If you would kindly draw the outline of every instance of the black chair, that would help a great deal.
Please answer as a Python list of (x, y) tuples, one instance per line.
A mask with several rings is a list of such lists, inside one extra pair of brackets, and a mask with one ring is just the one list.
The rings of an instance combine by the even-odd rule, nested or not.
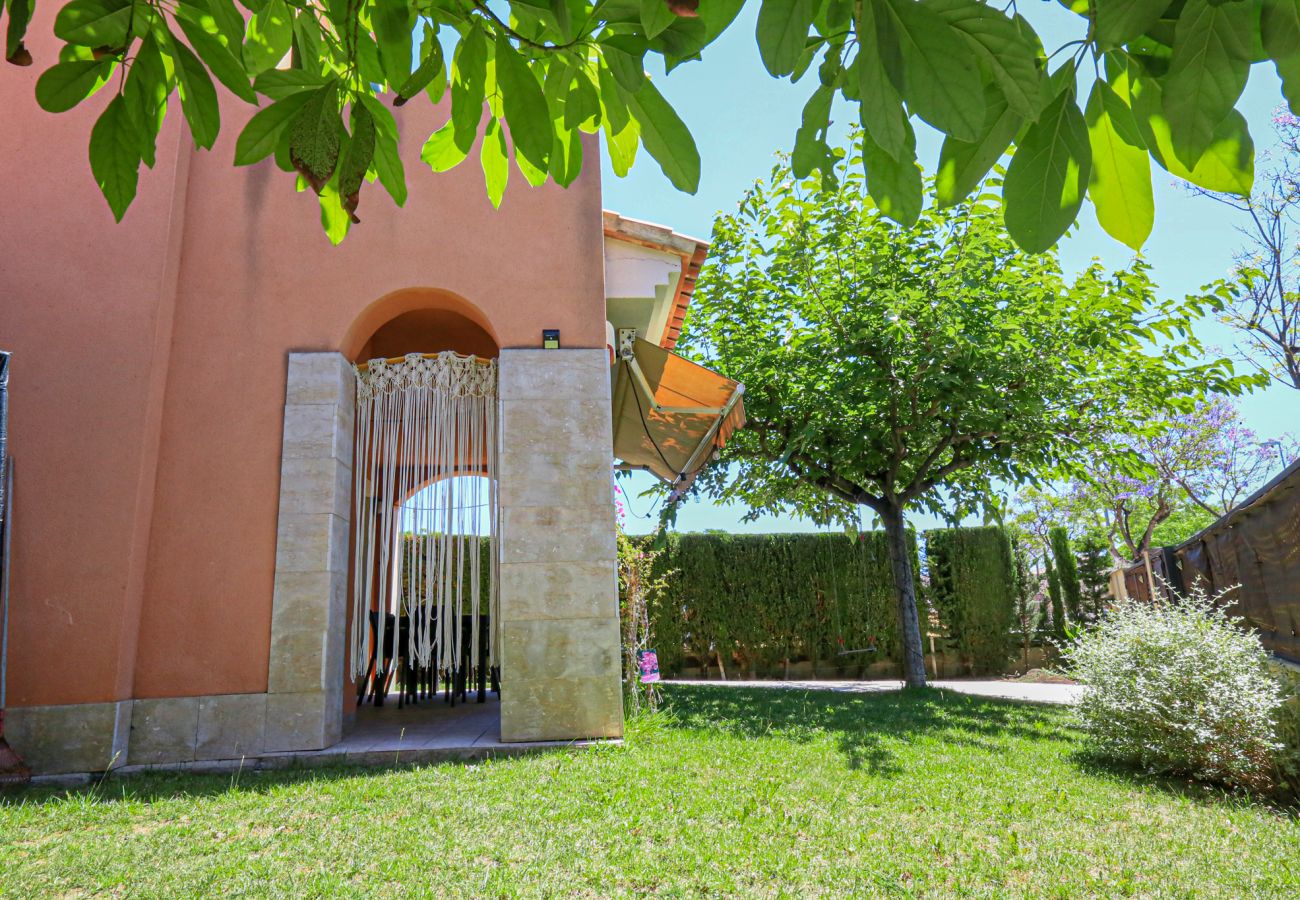
[(470, 614), (461, 615), (460, 662), (455, 672), (444, 672), (444, 700), (454, 706), (457, 699), (467, 703), (468, 688), (471, 676), (475, 677), (477, 691), (476, 702), (485, 703), (489, 679), (493, 691), (500, 697), (499, 668), (490, 662), (490, 617), (485, 614), (478, 615), (478, 667), (471, 672), (470, 662), (473, 640), (474, 616)]
[(405, 653), (408, 644), (409, 620), (407, 616), (397, 617), (390, 613), (385, 614), (385, 626), (382, 653), (382, 658), (379, 654), (379, 612), (373, 610), (368, 614), (371, 634), (371, 650), (365, 675), (359, 680), (357, 701), (359, 705), (365, 702), (368, 694), (374, 706), (383, 706), (399, 655), (397, 651), (401, 650), (400, 659), (402, 676), (399, 680), (399, 709), (408, 696), (408, 680), (406, 676)]

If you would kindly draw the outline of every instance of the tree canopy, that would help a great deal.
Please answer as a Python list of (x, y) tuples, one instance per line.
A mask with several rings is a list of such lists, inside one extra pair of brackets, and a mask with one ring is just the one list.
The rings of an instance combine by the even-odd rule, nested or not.
[[(994, 483), (1017, 483), (1079, 470), (1089, 458), (1111, 452), (1104, 439), (1118, 423), (1135, 423), (1205, 391), (1238, 391), (1243, 385), (1226, 359), (1206, 359), (1190, 325), (1215, 299), (1158, 300), (1142, 262), (1109, 274), (1095, 264), (1069, 280), (1053, 255), (1021, 252), (1005, 229), (992, 181), (959, 205), (923, 210), (912, 227), (898, 226), (861, 189), (856, 151), (838, 164), (834, 186), (815, 175), (800, 181), (784, 163), (715, 223), (711, 255), (697, 283), (689, 322), (678, 348), (746, 385), (747, 427), (731, 437), (720, 465), (698, 479), (696, 491), (748, 504), (752, 512), (792, 510), (822, 521), (853, 521), (858, 505), (872, 509), (901, 542), (904, 510), (921, 507), (953, 519), (983, 507), (996, 493)], [(910, 613), (906, 609), (911, 573), (896, 570), (905, 643)]]
[[(47, 111), (65, 112), (101, 90), (110, 95), (89, 137), (91, 169), (115, 216), (121, 219), (136, 193), (140, 166), (153, 166), (156, 136), (175, 94), (197, 147), (212, 148), (221, 127), (217, 85), (259, 109), (240, 134), (233, 163), (246, 166), (271, 156), (320, 195), (323, 227), (335, 242), (347, 234), (365, 182), (378, 180), (400, 207), (406, 198), (406, 174), (397, 152), (398, 124), (385, 105), (452, 95), (450, 119), (426, 141), (422, 158), (436, 173), (465, 162), (477, 140), (488, 194), (499, 205), (513, 161), (525, 181), (570, 184), (584, 165), (578, 134), (601, 132), (615, 172), (625, 174), (642, 145), (678, 189), (696, 191), (701, 159), (689, 129), (644, 70), (658, 56), (667, 72), (696, 58), (733, 22), (745, 0), (239, 0), (133, 0), (71, 0), (58, 11), (53, 33), (66, 44), (36, 83), (37, 100)], [(1144, 243), (1154, 221), (1150, 161), (1207, 190), (1249, 195), (1255, 151), (1246, 121), (1236, 108), (1253, 62), (1273, 61), (1292, 109), (1300, 111), (1300, 0), (1060, 0), (1079, 17), (1077, 39), (1049, 49), (1017, 8), (970, 0), (761, 0), (755, 38), (769, 74), (813, 85), (794, 139), (794, 172), (833, 174), (836, 162), (826, 138), (836, 101), (847, 103), (864, 127), (866, 185), (882, 213), (907, 226), (920, 217), (923, 186), (917, 166), (914, 121), (923, 121), (945, 135), (933, 190), (940, 205), (961, 203), (1007, 151), (1016, 150), (1002, 187), (1007, 231), (1023, 250), (1045, 251), (1068, 229), (1089, 196), (1106, 231), (1136, 249)], [(37, 0), (1, 0), (7, 17), (5, 57), (18, 66), (34, 62), (23, 40)]]

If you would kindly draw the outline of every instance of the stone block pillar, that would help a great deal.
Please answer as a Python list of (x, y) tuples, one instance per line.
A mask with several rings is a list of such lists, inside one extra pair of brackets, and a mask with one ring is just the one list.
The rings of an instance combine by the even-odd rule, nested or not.
[(499, 493), (501, 508), (500, 626), (502, 681), (501, 733), (504, 741), (558, 740), (622, 736), (620, 636), (617, 602), (615, 525), (611, 483), (612, 433), (608, 356), (603, 349), (552, 350), (516, 349), (500, 352), (500, 438)]
[(265, 717), (265, 749), (271, 751), (320, 749), (336, 743), (342, 737), (342, 693), (344, 673), (355, 380), (350, 364), (338, 352), (290, 353), (288, 364), (268, 684)]

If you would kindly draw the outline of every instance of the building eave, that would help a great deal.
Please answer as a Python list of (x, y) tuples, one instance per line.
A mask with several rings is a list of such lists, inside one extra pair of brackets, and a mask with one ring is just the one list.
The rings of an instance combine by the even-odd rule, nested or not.
[(669, 351), (674, 348), (680, 335), (700, 269), (707, 256), (709, 246), (707, 242), (675, 232), (669, 227), (626, 217), (606, 209), (603, 213), (603, 231), (607, 238), (638, 245), (679, 256), (682, 260), (681, 274), (663, 335), (658, 344)]

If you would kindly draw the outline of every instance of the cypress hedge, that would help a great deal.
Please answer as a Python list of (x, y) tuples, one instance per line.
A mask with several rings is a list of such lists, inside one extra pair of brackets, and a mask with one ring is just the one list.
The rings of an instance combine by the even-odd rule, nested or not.
[[(726, 659), (736, 654), (750, 669), (775, 667), (787, 660), (806, 659), (856, 664), (894, 655), (899, 646), (892, 578), (883, 532), (864, 532), (853, 538), (843, 534), (734, 535), (717, 533), (669, 535), (667, 549), (658, 564), (674, 574), (665, 591), (651, 604), (654, 638), (663, 670), (679, 669), (685, 654), (708, 660), (720, 649)], [(841, 650), (862, 650), (875, 646), (878, 653), (840, 656)]]
[[(900, 657), (895, 591), (883, 532), (863, 532), (854, 537), (843, 534), (734, 535), (722, 533), (670, 534), (658, 565), (674, 573), (665, 590), (650, 601), (654, 640), (664, 672), (678, 671), (687, 655), (711, 662), (719, 650), (729, 666), (736, 657), (747, 668), (772, 670), (787, 660), (809, 659), (818, 662), (853, 666)], [(935, 531), (926, 535), (933, 573), (936, 545), (948, 585), (939, 613), (945, 627), (978, 670), (998, 671), (1015, 648), (1015, 579), (1009, 540), (1001, 528)], [(911, 536), (915, 567), (920, 571), (915, 534)], [(872, 647), (878, 652), (842, 654)]]
[(1001, 672), (1016, 649), (1017, 582), (1011, 541), (1004, 528), (990, 526), (929, 531), (925, 535), (930, 578), (929, 597), (949, 637), (974, 671), (981, 674)]
[(1082, 619), (1082, 597), (1078, 567), (1068, 534), (1063, 526), (1054, 526), (1049, 531), (1049, 538), (1063, 597), (1064, 604), (1068, 618), (1076, 623)]

